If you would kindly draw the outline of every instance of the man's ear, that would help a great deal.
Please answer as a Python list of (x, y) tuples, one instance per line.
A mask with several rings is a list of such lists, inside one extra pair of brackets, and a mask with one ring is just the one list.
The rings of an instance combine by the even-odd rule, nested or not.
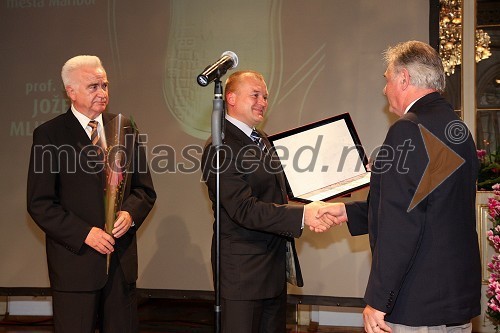
[(74, 89), (70, 86), (66, 86), (65, 88), (67, 95), (70, 99), (72, 101), (76, 100), (75, 99), (75, 96), (76, 94)]
[(408, 70), (405, 68), (403, 68), (400, 73), (401, 77), (400, 78), (401, 81), (400, 82), (402, 86), (402, 89), (405, 90), (410, 84), (410, 76)]
[(227, 94), (226, 92), (226, 103), (230, 105), (234, 105), (235, 103), (236, 94), (232, 92), (228, 92)]

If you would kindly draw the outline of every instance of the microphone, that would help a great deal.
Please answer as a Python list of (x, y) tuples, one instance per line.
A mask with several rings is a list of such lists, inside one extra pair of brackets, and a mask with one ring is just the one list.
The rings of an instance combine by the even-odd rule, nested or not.
[(201, 74), (197, 76), (197, 81), (199, 85), (204, 87), (206, 86), (217, 78), (219, 79), (230, 69), (236, 68), (238, 64), (238, 57), (234, 52), (230, 51), (225, 51), (217, 61), (214, 64), (207, 66)]

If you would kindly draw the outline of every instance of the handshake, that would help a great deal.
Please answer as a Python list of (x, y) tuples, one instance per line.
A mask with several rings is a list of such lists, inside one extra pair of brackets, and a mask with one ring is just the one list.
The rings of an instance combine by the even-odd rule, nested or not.
[(308, 204), (304, 206), (304, 224), (309, 227), (310, 230), (316, 232), (322, 232), (327, 231), (330, 227), (335, 225), (339, 225), (344, 222), (347, 222), (347, 216), (346, 209), (344, 203), (327, 203), (319, 201), (315, 201)]

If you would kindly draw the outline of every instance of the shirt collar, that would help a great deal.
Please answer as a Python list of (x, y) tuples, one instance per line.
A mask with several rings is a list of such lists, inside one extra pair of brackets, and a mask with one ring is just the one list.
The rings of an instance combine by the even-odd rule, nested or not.
[[(72, 103), (71, 108), (71, 110), (74, 115), (80, 123), (85, 130), (88, 126), (88, 124), (92, 119), (89, 118), (81, 113), (77, 110), (76, 109)], [(94, 120), (98, 122), (98, 130), (100, 131), (103, 129), (103, 125), (102, 114), (99, 114)]]
[(226, 114), (225, 118), (231, 123), (240, 129), (243, 133), (249, 137), (251, 137), (251, 134), (253, 130), (254, 129), (250, 127), (246, 124), (237, 119)]

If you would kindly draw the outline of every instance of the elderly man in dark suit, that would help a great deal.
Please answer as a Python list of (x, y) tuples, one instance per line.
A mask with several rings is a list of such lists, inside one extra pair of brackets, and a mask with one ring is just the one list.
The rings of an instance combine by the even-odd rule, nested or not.
[[(98, 320), (101, 333), (138, 333), (137, 301), (135, 284), (138, 272), (136, 233), (152, 208), (156, 198), (151, 178), (143, 149), (135, 141), (132, 162), (132, 173), (127, 178), (121, 210), (117, 213), (111, 235), (105, 231), (104, 187), (106, 174), (102, 157), (106, 154), (95, 145), (99, 137), (104, 138), (104, 126), (115, 116), (104, 112), (109, 101), (107, 76), (99, 58), (92, 56), (77, 56), (67, 61), (62, 69), (62, 78), (68, 96), (72, 103), (71, 108), (65, 113), (39, 126), (34, 132), (28, 177), (27, 196), (28, 211), (33, 219), (46, 234), (46, 247), (49, 275), (52, 292), (55, 333), (94, 333)], [(108, 272), (106, 257), (112, 253)]]
[[(268, 92), (263, 76), (256, 71), (240, 71), (232, 74), (226, 81), (225, 98), (227, 109), (223, 144), (220, 151), (220, 239), (220, 281), (222, 333), (282, 333), (286, 331), (286, 255), (295, 258), (296, 279), (292, 282), (299, 286), (303, 285), (294, 244), (294, 237), (300, 237), (304, 224), (314, 231), (323, 231), (329, 228), (332, 222), (323, 223), (315, 218), (318, 209), (321, 204), (316, 202), (305, 206), (288, 204), (285, 180), (281, 166), (265, 134), (254, 127), (263, 122), (268, 103)], [(209, 138), (202, 157), (203, 171), (214, 212), (216, 212), (216, 165), (211, 141)], [(212, 264), (216, 261), (215, 250), (216, 244), (212, 241)]]
[(416, 41), (408, 41), (389, 48), (384, 54), (387, 64), (385, 93), (391, 111), (402, 117), (391, 126), (384, 142), (373, 164), (368, 202), (335, 203), (319, 211), (338, 223), (347, 220), (351, 235), (369, 234), (373, 259), (365, 297), (367, 305), (363, 313), (365, 330), (369, 333), (390, 332), (396, 333), (417, 332), (472, 332), (471, 319), (481, 313), (481, 268), (475, 216), (475, 197), (478, 162), (475, 145), (468, 129), (440, 94), (445, 89), (445, 76), (439, 54), (428, 44)]

